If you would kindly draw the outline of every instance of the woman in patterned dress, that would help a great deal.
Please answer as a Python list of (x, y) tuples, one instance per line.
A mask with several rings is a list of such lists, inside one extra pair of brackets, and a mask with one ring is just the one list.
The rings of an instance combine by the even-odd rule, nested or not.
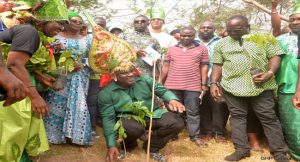
[(86, 100), (89, 82), (89, 69), (86, 64), (86, 59), (90, 46), (92, 37), (88, 36), (84, 36), (80, 35), (80, 30), (82, 29), (83, 21), (81, 17), (77, 13), (71, 12), (69, 14), (70, 23), (66, 26), (66, 30), (56, 37), (62, 45), (62, 50), (72, 50), (72, 58), (75, 60), (74, 69), (71, 73), (68, 73), (66, 79), (64, 79), (64, 88), (59, 91), (55, 91), (51, 90), (46, 93), (44, 97), (48, 105), (50, 113), (49, 117), (45, 119), (45, 125), (49, 142), (55, 144), (65, 143), (67, 137), (73, 144), (84, 145), (92, 145), (91, 130), (90, 117)]

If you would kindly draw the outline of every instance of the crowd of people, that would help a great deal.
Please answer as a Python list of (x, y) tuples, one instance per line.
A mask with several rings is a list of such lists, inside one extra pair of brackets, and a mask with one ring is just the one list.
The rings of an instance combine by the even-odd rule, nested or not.
[(100, 17), (92, 18), (83, 11), (79, 13), (68, 9), (71, 1), (57, 0), (38, 1), (20, 0), (0, 0), (0, 37), (2, 53), (0, 57), (0, 74), (1, 98), (5, 96), (0, 106), (0, 162), (27, 162), (39, 154), (48, 150), (49, 144), (61, 144), (70, 143), (80, 146), (91, 146), (100, 135), (96, 128), (99, 124), (103, 129), (107, 147), (106, 160), (112, 162), (118, 157), (123, 158), (126, 151), (130, 152), (138, 146), (137, 140), (141, 140), (145, 151), (150, 140), (150, 158), (160, 162), (167, 161), (160, 152), (170, 140), (177, 140), (180, 132), (186, 127), (191, 142), (201, 149), (210, 147), (207, 141), (213, 139), (219, 143), (229, 143), (226, 126), (228, 120), (230, 120), (231, 136), (235, 151), (231, 154), (225, 157), (225, 161), (237, 161), (250, 156), (251, 151), (262, 151), (257, 135), (264, 134), (268, 142), (270, 152), (276, 162), (287, 162), (291, 159), (300, 160), (300, 79), (299, 49), (300, 25), (300, 2), (296, 1), (292, 12), (289, 16), (288, 30), (281, 30), (281, 20), (277, 10), (280, 0), (272, 0), (271, 22), (274, 35), (250, 32), (250, 24), (248, 19), (241, 15), (233, 15), (227, 19), (224, 34), (217, 36), (215, 23), (208, 20), (202, 21), (197, 31), (194, 26), (184, 26), (169, 33), (163, 32), (166, 16), (163, 8), (153, 8), (149, 16), (137, 15), (132, 22), (132, 29), (124, 30), (117, 27), (108, 29), (105, 18)]

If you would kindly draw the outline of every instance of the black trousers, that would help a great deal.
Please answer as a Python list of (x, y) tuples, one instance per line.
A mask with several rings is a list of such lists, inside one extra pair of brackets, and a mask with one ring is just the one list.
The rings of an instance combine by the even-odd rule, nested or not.
[(100, 117), (100, 112), (97, 100), (98, 96), (99, 88), (100, 83), (99, 80), (95, 80), (91, 79), (89, 81), (89, 86), (87, 99), (87, 103), (90, 115), (91, 123), (92, 130), (95, 131), (96, 129), (96, 122)]
[[(184, 124), (182, 118), (177, 114), (171, 112), (167, 112), (159, 119), (153, 119), (153, 121), (151, 137), (150, 152), (157, 152), (165, 146), (169, 140), (177, 136), (184, 127)], [(145, 133), (147, 128), (149, 127), (149, 123), (150, 119), (149, 118), (145, 118), (146, 120), (146, 127), (145, 129), (141, 124), (134, 120), (130, 119), (122, 119), (123, 125), (125, 129), (127, 136), (125, 140), (125, 145), (127, 150), (133, 150), (137, 145), (137, 139), (141, 137)], [(146, 150), (148, 141), (145, 141), (143, 145), (144, 150)]]
[(224, 136), (227, 134), (226, 125), (229, 116), (229, 112), (226, 103), (224, 102), (219, 103), (215, 101), (211, 95), (208, 91), (203, 98), (202, 104), (200, 106), (200, 112), (201, 116), (200, 125), (200, 131), (202, 135), (214, 135), (212, 136), (219, 135)]
[(262, 127), (260, 122), (256, 115), (255, 114), (251, 106), (252, 105), (248, 105), (247, 123), (247, 133), (254, 133), (259, 134), (263, 133), (262, 131)]
[(250, 148), (248, 142), (246, 131), (246, 126), (248, 110), (248, 105), (252, 105), (251, 106), (254, 112), (261, 123), (265, 134), (269, 144), (270, 151), (274, 156), (278, 153), (286, 153), (288, 149), (283, 137), (281, 125), (275, 113), (274, 106), (275, 104), (273, 96), (273, 91), (265, 91), (258, 96), (250, 97), (238, 97), (231, 94), (223, 90), (223, 93), (225, 98), (231, 115), (230, 119), (230, 123), (232, 130), (232, 139), (235, 146), (236, 151), (243, 152), (249, 152)]

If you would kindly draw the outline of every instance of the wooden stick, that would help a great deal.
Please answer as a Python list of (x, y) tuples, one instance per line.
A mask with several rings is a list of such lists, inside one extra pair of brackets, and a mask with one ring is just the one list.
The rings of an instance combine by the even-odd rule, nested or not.
[[(155, 93), (155, 82), (156, 82), (155, 78), (156, 74), (155, 76), (156, 72), (156, 59), (153, 63), (153, 78), (152, 91), (152, 95), (151, 110), (152, 114), (153, 112), (154, 105)], [(151, 139), (152, 127), (153, 119), (151, 114), (150, 118), (150, 122), (148, 132), (148, 137), (147, 152), (147, 162), (150, 162), (150, 147)]]
[[(259, 9), (262, 10), (270, 15), (271, 15), (271, 10), (266, 7), (263, 5), (254, 0), (242, 0), (246, 3), (251, 4), (255, 6)], [(279, 14), (280, 18), (283, 20), (288, 22), (289, 18), (285, 16)]]

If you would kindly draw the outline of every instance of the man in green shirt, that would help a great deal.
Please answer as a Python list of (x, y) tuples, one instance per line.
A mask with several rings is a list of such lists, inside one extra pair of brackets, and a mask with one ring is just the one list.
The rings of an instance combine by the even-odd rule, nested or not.
[(212, 60), (213, 64), (213, 69), (211, 79), (211, 95), (217, 100), (221, 97), (222, 91), (228, 105), (228, 108), (231, 114), (230, 123), (232, 130), (232, 138), (236, 151), (230, 155), (225, 157), (225, 160), (230, 161), (238, 161), (250, 155), (250, 149), (247, 138), (246, 129), (246, 125), (248, 109), (248, 105), (250, 105), (260, 121), (263, 127), (264, 131), (269, 143), (270, 151), (276, 161), (285, 162), (290, 160), (286, 157), (287, 147), (284, 140), (281, 126), (274, 109), (274, 100), (273, 96), (277, 86), (274, 78), (274, 74), (277, 70), (280, 64), (280, 58), (278, 55), (282, 54), (283, 52), (278, 44), (268, 44), (263, 46), (259, 46), (253, 42), (243, 40), (241, 37), (249, 33), (250, 26), (246, 17), (239, 15), (230, 17), (227, 21), (226, 28), (229, 36), (219, 41), (215, 47)]
[[(116, 134), (114, 127), (117, 119), (122, 118), (122, 122), (127, 136), (125, 139), (125, 146), (127, 151), (133, 150), (137, 145), (137, 139), (140, 138), (146, 134), (146, 128), (136, 121), (131, 119), (126, 119), (126, 114), (133, 114), (130, 110), (124, 108), (125, 105), (138, 101), (144, 101), (142, 105), (146, 106), (150, 111), (151, 105), (152, 87), (153, 79), (145, 75), (137, 76), (136, 68), (130, 68), (129, 71), (116, 71), (114, 81), (112, 82), (100, 91), (98, 99), (105, 137), (108, 149), (107, 152), (107, 161), (113, 161), (115, 155), (119, 154), (117, 147)], [(150, 150), (151, 157), (156, 160), (162, 162), (166, 161), (162, 155), (159, 152), (167, 143), (171, 139), (177, 136), (179, 132), (183, 129), (184, 125), (183, 121), (178, 114), (169, 111), (165, 109), (160, 109), (158, 105), (154, 102), (153, 123)], [(155, 95), (167, 101), (171, 111), (177, 111), (181, 113), (185, 110), (184, 106), (180, 103), (175, 95), (160, 84), (156, 83), (155, 86)], [(143, 147), (146, 151), (148, 138), (144, 138), (144, 143)], [(147, 128), (149, 125), (149, 117), (145, 117)]]

